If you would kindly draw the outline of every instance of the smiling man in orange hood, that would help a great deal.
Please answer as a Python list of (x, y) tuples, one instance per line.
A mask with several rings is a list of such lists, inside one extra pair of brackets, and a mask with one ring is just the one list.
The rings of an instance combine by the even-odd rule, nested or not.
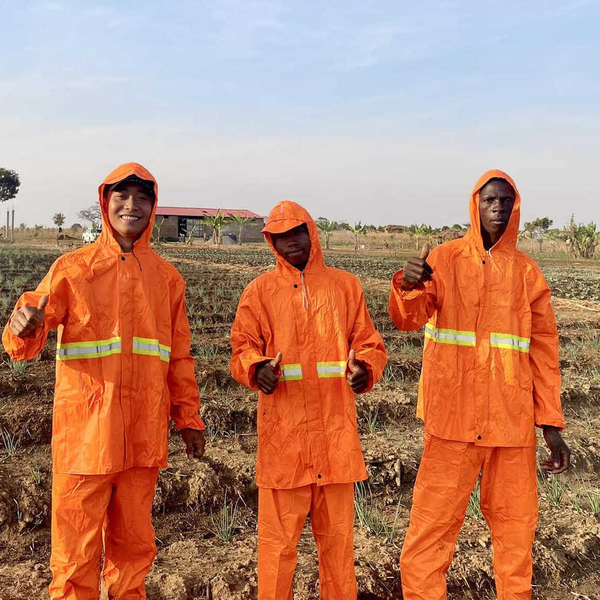
[(180, 273), (151, 249), (150, 243), (159, 190), (153, 176), (141, 164), (127, 163), (110, 174), (98, 189), (104, 231), (95, 243), (59, 257), (35, 292), (27, 292), (21, 297), (3, 334), (4, 347), (14, 361), (31, 360), (44, 348), (49, 331), (58, 327), (55, 401), (53, 414), (52, 581), (49, 592), (52, 600), (79, 600), (98, 597), (101, 559), (104, 550), (104, 578), (110, 598), (146, 598), (144, 580), (157, 552), (151, 520), (151, 506), (159, 468), (167, 466), (169, 418), (182, 433), (189, 457), (200, 458), (204, 452), (203, 424), (198, 415), (199, 396), (190, 349), (190, 334), (185, 305), (185, 286)]
[(464, 238), (437, 246), (430, 254), (427, 244), (418, 258), (411, 258), (393, 278), (389, 308), (392, 320), (401, 330), (415, 330), (425, 326), (425, 345), (417, 414), (425, 421), (425, 447), (414, 491), (410, 525), (403, 546), (401, 562), (403, 597), (407, 600), (442, 600), (446, 598), (445, 578), (473, 488), (481, 472), (481, 508), (492, 533), (496, 585), (498, 600), (523, 600), (531, 598), (532, 550), (538, 512), (535, 426), (542, 428), (553, 459), (541, 462), (544, 469), (556, 475), (569, 468), (569, 450), (560, 434), (565, 424), (561, 408), (557, 326), (550, 301), (550, 291), (537, 264), (517, 249), (521, 199), (513, 179), (501, 171), (488, 171), (477, 182), (470, 200), (471, 227)]
[(354, 483), (367, 477), (357, 426), (355, 394), (368, 392), (380, 378), (387, 360), (384, 345), (370, 318), (360, 282), (351, 273), (325, 266), (315, 222), (304, 208), (293, 202), (283, 200), (271, 211), (263, 232), (277, 259), (276, 268), (251, 282), (241, 297), (232, 333), (231, 371), (237, 381), (259, 392), (258, 407), (258, 453), (256, 475), (259, 490), (258, 549), (259, 600), (291, 600), (293, 578), (297, 556), (296, 547), (309, 511), (319, 556), (321, 598), (356, 600), (353, 545)]

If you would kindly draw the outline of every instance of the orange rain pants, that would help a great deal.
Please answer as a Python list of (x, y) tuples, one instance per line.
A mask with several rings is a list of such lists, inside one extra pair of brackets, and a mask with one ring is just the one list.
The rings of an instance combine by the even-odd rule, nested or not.
[(445, 440), (426, 434), (424, 451), (414, 491), (410, 523), (403, 547), (401, 561), (403, 600), (446, 600), (445, 576), (452, 559), (456, 542), (463, 522), (471, 493), (481, 472), (481, 509), (491, 531), (494, 551), (494, 568), (498, 600), (525, 600), (531, 598), (532, 559), (531, 554), (538, 514), (538, 504), (536, 470), (536, 450), (534, 446), (520, 447), (483, 447), (470, 443)]
[(320, 597), (324, 600), (356, 600), (357, 594), (353, 549), (354, 483), (319, 485), (314, 484), (292, 489), (259, 488), (258, 545), (258, 562), (259, 600), (293, 600), (292, 584), (297, 558), (297, 546), (308, 514), (311, 514), (311, 524), (318, 552), (320, 577)]
[(156, 555), (155, 535), (151, 520), (151, 507), (159, 469), (141, 467), (106, 475), (75, 475), (54, 473), (52, 497), (52, 552), (50, 562), (53, 578), (50, 588), (50, 600), (96, 600), (99, 596), (99, 587), (102, 552), (104, 546), (104, 568), (103, 577), (110, 598), (121, 600), (146, 599), (144, 580)]

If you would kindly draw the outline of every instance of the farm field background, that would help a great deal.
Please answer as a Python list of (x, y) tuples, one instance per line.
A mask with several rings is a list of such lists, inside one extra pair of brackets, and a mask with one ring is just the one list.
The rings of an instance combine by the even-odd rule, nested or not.
[[(187, 303), (192, 335), (192, 348), (202, 399), (202, 414), (208, 426), (206, 457), (199, 463), (188, 462), (178, 435), (172, 435), (168, 468), (161, 472), (154, 500), (154, 517), (159, 554), (147, 583), (149, 600), (243, 600), (256, 598), (256, 541), (257, 491), (253, 481), (256, 444), (256, 394), (238, 385), (229, 374), (229, 334), (240, 293), (253, 278), (272, 268), (275, 259), (265, 247), (224, 248), (165, 246), (156, 249), (179, 269), (187, 282)], [(540, 475), (540, 521), (534, 549), (535, 597), (543, 600), (600, 599), (600, 261), (572, 261), (559, 254), (547, 253), (536, 256), (553, 291), (561, 342), (562, 396), (567, 422), (566, 438), (573, 452), (572, 471), (551, 481)], [(356, 488), (355, 556), (360, 600), (387, 600), (401, 598), (398, 559), (408, 520), (413, 485), (422, 449), (422, 425), (414, 417), (423, 341), (422, 332), (404, 333), (396, 331), (387, 314), (389, 280), (411, 250), (356, 255), (348, 248), (325, 253), (329, 265), (349, 270), (361, 278), (372, 316), (385, 341), (390, 359), (382, 381), (370, 394), (357, 397), (359, 425), (370, 477), (367, 485)], [(0, 600), (33, 600), (47, 597), (51, 474), (50, 446), (55, 344), (54, 335), (38, 359), (26, 364), (12, 364), (4, 352), (0, 358)], [(474, 495), (449, 575), (449, 597), (455, 600), (494, 599), (491, 540)], [(0, 246), (0, 322), (4, 325), (19, 294), (35, 287), (61, 250), (40, 246)], [(300, 542), (295, 589), (298, 600), (318, 599), (318, 566), (309, 523)]]

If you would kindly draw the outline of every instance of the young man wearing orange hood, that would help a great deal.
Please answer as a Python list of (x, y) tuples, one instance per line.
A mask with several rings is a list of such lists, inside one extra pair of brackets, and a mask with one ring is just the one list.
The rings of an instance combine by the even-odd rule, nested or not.
[(384, 345), (370, 318), (359, 281), (347, 272), (325, 266), (315, 223), (306, 210), (291, 201), (282, 201), (271, 211), (263, 232), (277, 259), (276, 268), (251, 282), (242, 295), (232, 331), (231, 371), (237, 381), (259, 392), (258, 409), (258, 451), (256, 477), (259, 490), (258, 545), (258, 600), (291, 600), (293, 578), (297, 556), (296, 547), (309, 512), (319, 557), (321, 598), (333, 600), (355, 600), (357, 595), (353, 551), (354, 483), (367, 477), (357, 426), (354, 394), (368, 392), (380, 378), (387, 360)]
[(425, 326), (425, 345), (417, 414), (425, 421), (425, 446), (415, 487), (410, 523), (402, 551), (401, 566), (404, 600), (442, 600), (446, 598), (446, 575), (473, 488), (481, 472), (481, 508), (492, 534), (497, 595), (499, 600), (523, 600), (531, 598), (532, 550), (538, 512), (535, 426), (540, 427), (553, 456), (541, 463), (545, 470), (556, 475), (569, 468), (570, 452), (559, 432), (565, 427), (561, 408), (557, 329), (548, 286), (537, 264), (517, 249), (521, 199), (515, 184), (507, 174), (493, 170), (483, 175), (473, 190), (470, 203), (471, 227), (464, 238), (437, 246), (428, 256), (428, 246), (393, 277), (389, 308), (390, 316), (398, 328), (409, 331)]
[(59, 257), (35, 292), (27, 292), (21, 297), (3, 335), (4, 347), (14, 361), (31, 360), (44, 348), (49, 331), (58, 327), (56, 385), (53, 419), (53, 466), (51, 583), (50, 598), (54, 600), (80, 600), (98, 598), (101, 557), (104, 550), (104, 579), (110, 598), (146, 598), (144, 580), (156, 554), (154, 530), (151, 521), (151, 506), (159, 468), (167, 466), (169, 417), (182, 432), (189, 458), (201, 458), (204, 451), (203, 424), (198, 415), (199, 396), (190, 349), (190, 333), (185, 307), (183, 279), (174, 267), (153, 252), (150, 242), (158, 197), (157, 182), (143, 166), (130, 162), (113, 171), (98, 188), (104, 230), (97, 242)]

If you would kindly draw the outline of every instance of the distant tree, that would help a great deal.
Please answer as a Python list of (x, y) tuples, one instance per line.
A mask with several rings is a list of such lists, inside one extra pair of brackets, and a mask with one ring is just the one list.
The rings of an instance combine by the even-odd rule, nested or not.
[(74, 223), (71, 225), (71, 229), (74, 230), (79, 230), (83, 229), (82, 225), (79, 223)]
[(156, 234), (154, 237), (156, 244), (160, 245), (160, 233), (163, 226), (165, 222), (165, 217), (163, 216), (160, 222), (155, 221), (154, 224), (154, 230)]
[(241, 247), (242, 243), (242, 237), (243, 229), (251, 223), (252, 219), (251, 217), (235, 216), (229, 216), (229, 222), (238, 225), (238, 243)]
[(354, 226), (347, 226), (347, 229), (353, 234), (355, 243), (355, 247), (354, 249), (356, 253), (359, 248), (359, 236), (367, 233), (366, 227), (359, 221), (355, 222)]
[(53, 217), (53, 221), (56, 226), (60, 228), (64, 225), (66, 218), (64, 214), (62, 213), (55, 213)]
[(532, 240), (532, 251), (533, 249), (533, 239), (537, 240), (540, 253), (542, 250), (543, 238), (553, 224), (553, 220), (547, 217), (544, 217), (533, 220), (535, 221), (525, 223), (523, 229)]
[(26, 229), (27, 226), (26, 223), (20, 223), (19, 227), (22, 231)]
[(0, 202), (4, 202), (15, 198), (19, 190), (20, 184), (20, 180), (18, 174), (12, 170), (0, 168)]
[(230, 222), (228, 218), (223, 215), (222, 214), (219, 208), (214, 216), (204, 216), (204, 223), (213, 229), (213, 243), (220, 247), (221, 241), (221, 232), (224, 226)]
[(99, 204), (95, 203), (86, 209), (79, 211), (78, 217), (85, 221), (90, 222), (90, 224), (96, 224), (97, 227), (101, 221), (101, 210)]
[(337, 230), (339, 224), (335, 221), (330, 221), (324, 218), (319, 218), (316, 222), (318, 229), (324, 234), (325, 238), (326, 245), (326, 249), (330, 250), (330, 237), (333, 232)]
[(575, 223), (574, 215), (572, 215), (570, 224), (563, 229), (563, 238), (568, 247), (570, 254), (576, 258), (593, 258), (595, 254), (595, 250), (600, 241), (600, 234), (597, 230), (596, 224), (592, 222), (586, 225)]

